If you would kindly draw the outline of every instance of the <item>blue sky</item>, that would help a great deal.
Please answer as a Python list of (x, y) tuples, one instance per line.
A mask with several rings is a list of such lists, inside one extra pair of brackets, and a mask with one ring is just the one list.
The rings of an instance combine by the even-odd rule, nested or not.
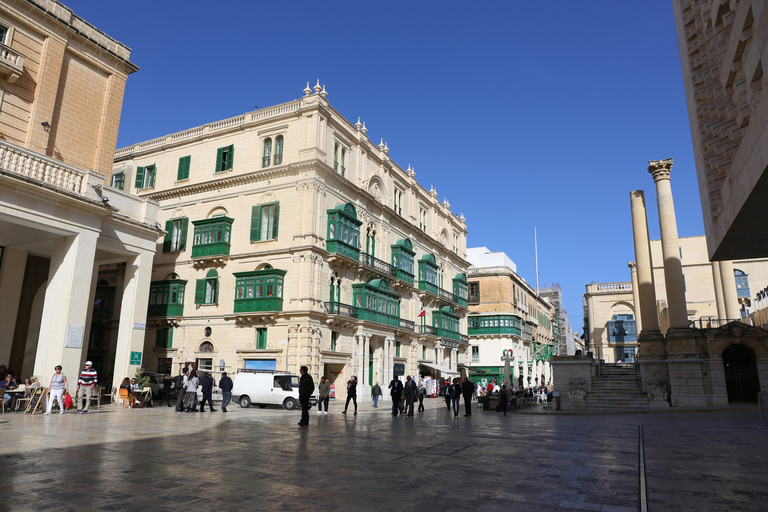
[(434, 186), (468, 222), (468, 244), (505, 252), (516, 262), (519, 274), (535, 287), (534, 226), (538, 232), (539, 273), (541, 285), (558, 282), (564, 290), (566, 308), (577, 332), (582, 330), (581, 296), (589, 282), (629, 281), (627, 262), (634, 259), (628, 192), (637, 189), (646, 190), (651, 238), (659, 238), (653, 180), (647, 172), (647, 161), (674, 157), (672, 181), (680, 236), (703, 235), (703, 224), (671, 2), (667, 0), (570, 2), (493, 1), (473, 4), (452, 1), (326, 2), (179, 2), (64, 0), (75, 13), (133, 49), (131, 60), (142, 69), (128, 79), (118, 142), (119, 147), (301, 97), (306, 81), (325, 83), (332, 106), (354, 123), (359, 115), (376, 143), (384, 137), (394, 161), (404, 167), (412, 164), (423, 187)]

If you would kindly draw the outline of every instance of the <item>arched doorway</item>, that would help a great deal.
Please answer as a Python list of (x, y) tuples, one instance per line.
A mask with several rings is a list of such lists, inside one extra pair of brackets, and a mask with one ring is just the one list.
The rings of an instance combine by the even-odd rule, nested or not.
[(756, 356), (753, 350), (742, 344), (734, 344), (729, 346), (724, 350), (722, 355), (728, 398), (728, 402), (735, 402), (756, 401), (759, 390), (759, 385)]

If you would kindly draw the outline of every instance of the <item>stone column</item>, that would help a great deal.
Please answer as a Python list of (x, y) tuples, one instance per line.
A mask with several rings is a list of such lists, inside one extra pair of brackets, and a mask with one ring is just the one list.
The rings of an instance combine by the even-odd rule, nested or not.
[(19, 305), (24, 279), (27, 257), (27, 251), (10, 248), (4, 248), (2, 252), (2, 265), (0, 265), (0, 364), (8, 365), (11, 354)]
[[(723, 286), (720, 269), (720, 262), (715, 261), (711, 263), (717, 310), (717, 316), (719, 320), (725, 320), (727, 315), (726, 314)], [(711, 327), (717, 327), (716, 325)]]
[(639, 287), (637, 273), (637, 266), (635, 262), (628, 262), (628, 267), (630, 268), (632, 288), (633, 292), (633, 298), (635, 314), (636, 332), (639, 334), (642, 330), (642, 322), (641, 318), (639, 314), (640, 303), (639, 292)]
[(680, 250), (671, 185), (670, 176), (673, 159), (655, 161), (649, 161), (648, 171), (652, 174), (656, 187), (663, 259), (670, 328), (685, 328), (689, 327), (687, 312), (687, 305), (685, 295), (685, 287), (680, 256)]
[(645, 200), (643, 191), (638, 190), (630, 192), (636, 270), (638, 283), (639, 306), (637, 309), (643, 330), (652, 331), (659, 331), (659, 324), (656, 306), (656, 299), (646, 212)]
[(364, 402), (370, 396), (370, 391), (371, 387), (369, 383), (370, 375), (370, 342), (371, 334), (366, 334), (363, 345), (363, 359), (362, 380), (360, 384), (361, 397)]
[[(93, 231), (83, 231), (77, 235), (58, 238), (54, 241), (50, 264), (49, 278), (46, 290), (34, 368), (34, 374), (43, 376), (47, 375), (54, 366), (61, 364), (69, 376), (71, 389), (75, 387), (77, 377), (86, 352), (87, 339), (85, 330), (88, 311), (92, 306), (88, 302), (90, 291), (98, 233)], [(144, 308), (146, 314), (149, 287), (147, 282), (146, 298)]]
[(143, 353), (146, 330), (145, 329), (154, 252), (145, 251), (140, 254), (128, 258), (125, 273), (125, 279), (121, 306), (114, 366), (114, 382), (118, 382), (125, 376), (133, 377), (137, 369), (142, 365), (146, 366), (144, 361), (131, 362), (131, 352)]
[(734, 273), (732, 261), (720, 261), (719, 263), (724, 299), (726, 318), (729, 321), (737, 320), (741, 318)]

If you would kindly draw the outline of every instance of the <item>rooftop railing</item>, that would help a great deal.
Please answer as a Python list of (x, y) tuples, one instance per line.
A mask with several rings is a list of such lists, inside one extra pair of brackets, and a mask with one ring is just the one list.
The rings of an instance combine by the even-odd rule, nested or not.
[(92, 183), (103, 183), (103, 177), (99, 180), (88, 172), (44, 156), (8, 142), (0, 140), (0, 169), (27, 177), (67, 191), (86, 196), (90, 176)]

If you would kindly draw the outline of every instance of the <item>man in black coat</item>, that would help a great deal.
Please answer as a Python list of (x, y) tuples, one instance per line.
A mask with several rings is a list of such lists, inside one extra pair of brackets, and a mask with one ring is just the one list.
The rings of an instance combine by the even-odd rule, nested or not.
[(227, 411), (226, 407), (230, 402), (232, 393), (233, 382), (226, 372), (223, 372), (219, 383), (219, 387), (222, 392), (222, 412), (226, 413)]
[(414, 379), (411, 378), (411, 376), (407, 376), (405, 385), (404, 387), (404, 391), (406, 399), (406, 409), (405, 411), (407, 416), (414, 416), (413, 407), (418, 391), (418, 389)]
[(464, 377), (461, 386), (463, 396), (465, 405), (465, 417), (471, 416), (471, 403), (474, 391), (474, 387), (473, 383), (469, 381), (467, 377)]
[(300, 426), (307, 426), (309, 423), (309, 413), (308, 415), (310, 398), (315, 389), (313, 378), (308, 373), (308, 369), (305, 365), (300, 367), (299, 398), (302, 410), (301, 421), (297, 424)]
[(392, 399), (393, 403), (392, 410), (392, 415), (397, 416), (400, 411), (400, 405), (403, 392), (403, 386), (402, 382), (398, 378), (394, 378), (388, 387), (392, 390), (390, 392)]
[(210, 412), (214, 412), (217, 410), (213, 408), (212, 398), (213, 390), (215, 383), (211, 373), (208, 373), (202, 382), (202, 399), (200, 403), (200, 412), (204, 412), (204, 407), (207, 400)]

